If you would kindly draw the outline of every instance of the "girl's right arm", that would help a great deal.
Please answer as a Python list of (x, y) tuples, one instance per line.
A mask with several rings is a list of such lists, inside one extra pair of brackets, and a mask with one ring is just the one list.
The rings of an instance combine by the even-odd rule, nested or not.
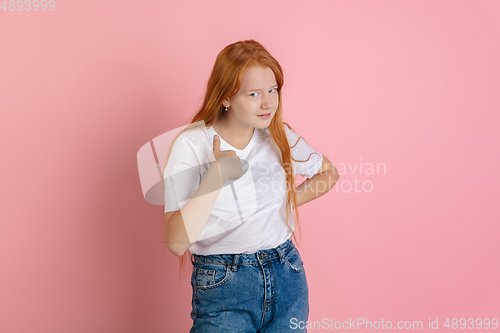
[(225, 181), (230, 178), (236, 179), (242, 176), (242, 165), (240, 160), (234, 151), (220, 151), (220, 140), (216, 140), (214, 136), (214, 154), (216, 161), (211, 163), (198, 188), (191, 197), (180, 210), (172, 212), (168, 212), (164, 214), (165, 234), (168, 250), (178, 256), (182, 256), (194, 243), (200, 236), (206, 225), (209, 216)]

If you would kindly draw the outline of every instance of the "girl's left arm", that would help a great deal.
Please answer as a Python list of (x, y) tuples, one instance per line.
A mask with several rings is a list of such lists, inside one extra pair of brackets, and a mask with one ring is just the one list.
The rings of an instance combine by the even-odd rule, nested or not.
[(297, 200), (297, 206), (299, 206), (315, 199), (325, 194), (331, 190), (335, 185), (338, 181), (340, 177), (338, 171), (332, 163), (323, 155), (323, 159), (322, 164), (320, 168), (316, 174), (311, 178), (306, 180), (301, 184), (295, 188), (296, 192)]

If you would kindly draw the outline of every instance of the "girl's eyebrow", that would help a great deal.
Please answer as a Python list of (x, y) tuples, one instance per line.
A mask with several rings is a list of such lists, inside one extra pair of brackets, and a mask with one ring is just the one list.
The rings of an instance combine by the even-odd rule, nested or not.
[[(262, 89), (250, 89), (248, 91), (247, 89), (247, 93), (249, 91), (258, 91)], [(274, 84), (276, 85), (273, 85), (270, 89), (278, 86), (278, 84)]]

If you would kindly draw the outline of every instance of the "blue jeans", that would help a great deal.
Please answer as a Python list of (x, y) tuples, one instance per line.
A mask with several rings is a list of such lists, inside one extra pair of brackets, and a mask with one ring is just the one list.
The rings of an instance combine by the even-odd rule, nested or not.
[(219, 254), (207, 256), (192, 254), (191, 258), (193, 265), (191, 284), (193, 291), (191, 317), (194, 323), (189, 333), (209, 333), (213, 332), (222, 333), (264, 333), (307, 332), (304, 324), (300, 325), (304, 329), (299, 329), (299, 321), (305, 323), (308, 319), (309, 312), (308, 289), (306, 276), (300, 254), (292, 241), (289, 239), (275, 248), (258, 251), (252, 254)]

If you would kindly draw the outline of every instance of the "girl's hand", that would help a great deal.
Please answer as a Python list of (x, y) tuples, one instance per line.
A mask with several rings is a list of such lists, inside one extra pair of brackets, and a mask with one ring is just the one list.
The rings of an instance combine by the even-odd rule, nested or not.
[(233, 150), (224, 151), (220, 151), (220, 140), (217, 135), (214, 135), (213, 142), (213, 152), (217, 163), (220, 167), (219, 174), (222, 178), (223, 182), (229, 179), (236, 179), (240, 178), (243, 174), (242, 164), (240, 159)]

